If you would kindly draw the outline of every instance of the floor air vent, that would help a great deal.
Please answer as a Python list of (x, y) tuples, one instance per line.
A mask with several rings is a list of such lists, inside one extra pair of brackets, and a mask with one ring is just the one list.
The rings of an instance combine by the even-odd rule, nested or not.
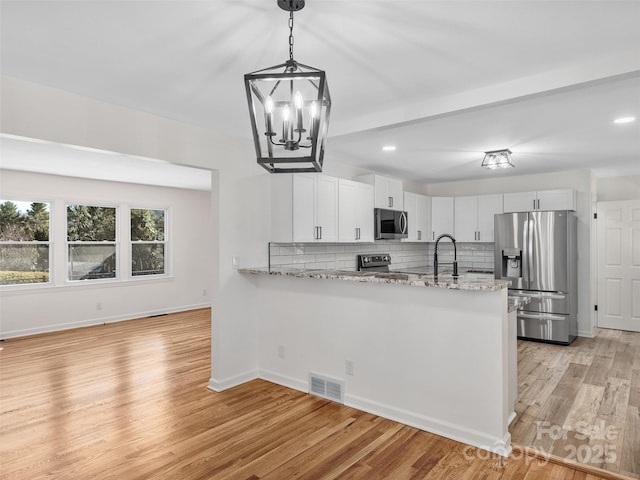
[(341, 380), (329, 378), (315, 373), (309, 373), (309, 383), (310, 393), (339, 403), (344, 404), (344, 392), (345, 382)]

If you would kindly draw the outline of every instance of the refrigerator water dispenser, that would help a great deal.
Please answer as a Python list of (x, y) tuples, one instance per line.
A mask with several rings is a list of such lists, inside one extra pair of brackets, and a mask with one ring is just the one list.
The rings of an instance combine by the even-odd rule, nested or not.
[(522, 251), (518, 249), (514, 248), (505, 248), (502, 252), (502, 277), (518, 278), (522, 278)]

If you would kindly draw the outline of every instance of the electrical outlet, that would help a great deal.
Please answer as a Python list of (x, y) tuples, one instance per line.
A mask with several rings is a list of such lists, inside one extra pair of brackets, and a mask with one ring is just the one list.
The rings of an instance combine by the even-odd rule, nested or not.
[(97, 311), (101, 311), (103, 307), (103, 306), (101, 302), (97, 302), (96, 305), (96, 309)]
[(352, 360), (348, 359), (345, 362), (345, 366), (346, 374), (352, 376), (354, 375), (354, 363)]
[(279, 357), (284, 359), (285, 357), (285, 349), (284, 345), (279, 345), (278, 348), (278, 355)]
[(234, 268), (238, 268), (240, 263), (240, 257), (238, 256), (233, 256), (232, 259), (232, 267)]

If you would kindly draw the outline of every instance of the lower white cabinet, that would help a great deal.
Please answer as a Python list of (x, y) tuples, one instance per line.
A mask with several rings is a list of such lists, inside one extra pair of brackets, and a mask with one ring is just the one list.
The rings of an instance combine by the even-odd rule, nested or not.
[(417, 242), (427, 242), (431, 240), (431, 199), (430, 197), (410, 192), (404, 192), (404, 208), (407, 213), (408, 225), (408, 236), (406, 241)]
[(338, 242), (338, 179), (333, 177), (315, 173), (298, 173), (296, 174), (283, 174), (273, 175), (271, 183), (272, 215), (271, 241), (284, 243), (297, 242)]
[(338, 216), (339, 220), (338, 237), (339, 242), (374, 242), (374, 189), (372, 185), (353, 181), (340, 179), (338, 183), (339, 193), (339, 201)]

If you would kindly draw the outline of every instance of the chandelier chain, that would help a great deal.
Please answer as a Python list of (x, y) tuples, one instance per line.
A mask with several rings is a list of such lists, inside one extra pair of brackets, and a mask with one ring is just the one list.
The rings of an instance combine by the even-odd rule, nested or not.
[(289, 37), (289, 52), (290, 60), (294, 61), (293, 60), (293, 47), (294, 43), (293, 30), (294, 21), (293, 20), (293, 9), (290, 10), (289, 24), (289, 28), (290, 32)]

